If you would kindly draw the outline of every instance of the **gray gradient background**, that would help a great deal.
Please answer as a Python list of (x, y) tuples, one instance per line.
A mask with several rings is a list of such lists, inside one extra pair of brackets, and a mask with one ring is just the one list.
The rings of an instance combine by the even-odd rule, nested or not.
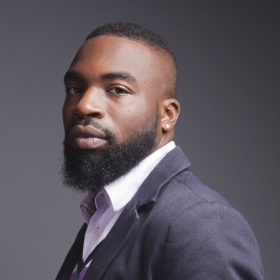
[(61, 112), (64, 96), (62, 78), (72, 59), (85, 37), (93, 28), (110, 21), (132, 21), (149, 27), (163, 36), (170, 42), (177, 56), (180, 71), (178, 95), (182, 110), (177, 128), (176, 143), (182, 147), (192, 162), (192, 171), (221, 194), (246, 217), (254, 231), (260, 246), (267, 279), (280, 279), (279, 175), (280, 136), (279, 129), (280, 47), (279, 12), (278, 1), (150, 1), (52, 1), (9, 1), (1, 0), (0, 8), (1, 60), (0, 66), (1, 78), (1, 99), (0, 112), (1, 134), (0, 205), (1, 241), (0, 279), (33, 279), (48, 280), (54, 278), (82, 222), (77, 206), (81, 198), (62, 186), (59, 176), (63, 135)]

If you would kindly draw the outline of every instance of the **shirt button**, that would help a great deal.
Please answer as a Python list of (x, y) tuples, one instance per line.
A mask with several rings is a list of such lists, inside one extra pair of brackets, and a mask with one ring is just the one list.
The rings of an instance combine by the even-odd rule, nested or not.
[(93, 233), (96, 234), (99, 232), (99, 226), (95, 226), (93, 229)]

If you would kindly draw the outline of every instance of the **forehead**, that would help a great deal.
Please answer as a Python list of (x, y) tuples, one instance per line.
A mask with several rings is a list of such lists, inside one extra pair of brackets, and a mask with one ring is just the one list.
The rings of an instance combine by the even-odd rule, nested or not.
[(145, 82), (151, 81), (161, 76), (163, 59), (157, 51), (141, 42), (120, 37), (110, 36), (99, 36), (94, 38), (89, 39), (81, 46), (70, 67), (71, 71), (87, 71), (88, 73), (97, 74), (95, 73), (105, 74), (109, 72), (128, 72), (138, 80)]

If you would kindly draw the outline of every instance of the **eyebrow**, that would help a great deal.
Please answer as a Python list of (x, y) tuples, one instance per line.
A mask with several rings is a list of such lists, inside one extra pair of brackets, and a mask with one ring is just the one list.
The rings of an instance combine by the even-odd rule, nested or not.
[(67, 71), (65, 75), (64, 76), (64, 82), (66, 82), (68, 80), (82, 80), (83, 78), (83, 77), (80, 73), (72, 71)]
[(112, 73), (108, 73), (101, 75), (101, 79), (104, 80), (109, 80), (118, 79), (125, 80), (130, 82), (137, 83), (137, 81), (133, 75), (127, 72), (110, 72)]
[[(106, 73), (101, 75), (101, 80), (111, 80), (118, 79), (125, 80), (130, 82), (137, 83), (137, 81), (133, 75), (127, 72), (109, 72), (111, 73)], [(82, 80), (84, 79), (83, 75), (78, 72), (72, 71), (67, 71), (64, 77), (64, 82), (66, 82), (68, 80)]]

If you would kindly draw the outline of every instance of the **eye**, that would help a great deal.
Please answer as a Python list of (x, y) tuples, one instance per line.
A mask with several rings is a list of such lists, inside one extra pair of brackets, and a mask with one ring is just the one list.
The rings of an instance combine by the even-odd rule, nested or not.
[(81, 88), (77, 87), (70, 87), (66, 89), (66, 93), (71, 95), (81, 93)]
[(128, 94), (129, 92), (128, 90), (121, 87), (116, 87), (118, 86), (114, 87), (108, 90), (108, 92), (118, 94)]

